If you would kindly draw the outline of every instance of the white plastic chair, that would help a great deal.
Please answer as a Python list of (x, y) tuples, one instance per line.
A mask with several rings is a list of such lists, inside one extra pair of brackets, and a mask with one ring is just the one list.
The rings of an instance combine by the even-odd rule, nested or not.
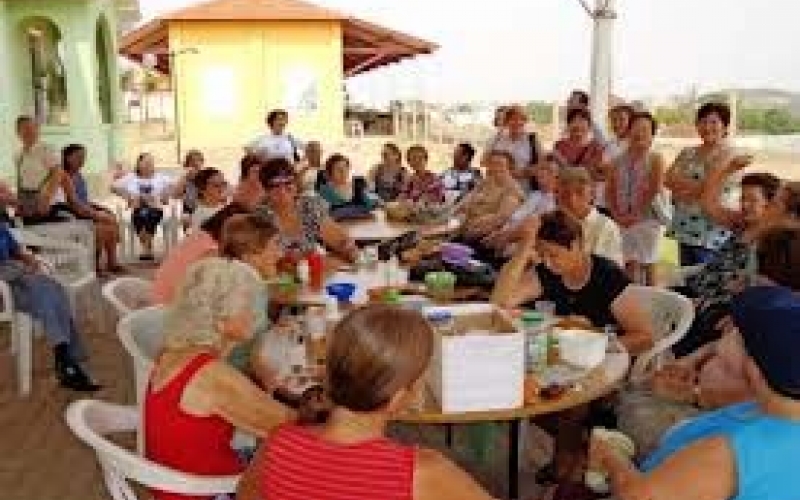
[(647, 307), (651, 315), (652, 320), (655, 344), (650, 350), (640, 355), (636, 360), (631, 371), (630, 378), (632, 382), (642, 381), (652, 367), (657, 369), (663, 362), (671, 347), (681, 340), (690, 328), (694, 318), (694, 306), (690, 299), (668, 289), (647, 286), (631, 285), (633, 292), (638, 298), (640, 303)]
[(92, 250), (88, 248), (82, 243), (69, 239), (60, 239), (55, 236), (45, 236), (40, 233), (27, 229), (12, 229), (12, 233), (19, 244), (28, 247), (36, 247), (39, 251), (38, 256), (46, 263), (52, 276), (67, 289), (72, 310), (77, 313), (78, 296), (83, 289), (97, 282)]
[(105, 437), (110, 434), (136, 431), (141, 428), (140, 414), (137, 408), (90, 400), (80, 400), (70, 404), (66, 411), (66, 422), (77, 438), (94, 450), (102, 470), (107, 491), (113, 500), (136, 500), (137, 497), (128, 481), (132, 481), (147, 487), (177, 494), (199, 496), (213, 496), (235, 492), (239, 476), (202, 476), (186, 473), (158, 464), (119, 446)]
[(33, 322), (29, 315), (15, 310), (13, 298), (10, 287), (6, 282), (0, 281), (0, 297), (2, 301), (2, 309), (0, 309), (0, 322), (9, 323), (11, 335), (11, 353), (16, 357), (16, 366), (18, 391), (21, 396), (28, 396), (31, 390), (32, 368), (32, 356)]
[(162, 306), (152, 306), (133, 311), (121, 319), (117, 326), (117, 334), (122, 344), (132, 359), (134, 372), (134, 381), (137, 404), (142, 402), (154, 360), (158, 356), (163, 344), (163, 329), (166, 311)]
[(102, 295), (113, 307), (119, 318), (123, 318), (132, 312), (146, 307), (152, 304), (152, 282), (138, 277), (119, 277), (105, 284), (102, 289)]
[[(163, 238), (164, 250), (164, 254), (168, 253), (170, 249), (178, 243), (182, 226), (181, 219), (181, 210), (178, 202), (172, 199), (169, 204), (163, 207), (164, 212), (164, 216), (160, 225), (160, 232)], [(134, 229), (131, 218), (133, 210), (121, 204), (117, 204), (116, 210), (116, 214), (122, 240), (123, 253), (126, 259), (130, 260), (135, 259), (138, 237)]]

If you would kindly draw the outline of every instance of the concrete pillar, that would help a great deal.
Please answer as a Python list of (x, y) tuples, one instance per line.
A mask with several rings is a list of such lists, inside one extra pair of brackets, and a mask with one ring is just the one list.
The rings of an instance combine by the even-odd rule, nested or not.
[(591, 68), (591, 109), (594, 120), (605, 131), (606, 120), (610, 95), (612, 90), (613, 54), (613, 28), (616, 17), (615, 0), (596, 0), (596, 8), (594, 14), (593, 42)]

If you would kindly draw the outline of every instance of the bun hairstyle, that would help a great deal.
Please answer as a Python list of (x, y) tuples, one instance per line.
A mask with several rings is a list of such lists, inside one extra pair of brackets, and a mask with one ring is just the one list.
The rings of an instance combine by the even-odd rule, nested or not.
[(135, 163), (134, 172), (137, 176), (141, 176), (141, 163), (146, 159), (152, 157), (151, 153), (145, 152), (139, 154), (137, 158)]
[(542, 215), (539, 229), (537, 235), (538, 240), (550, 243), (566, 248), (571, 248), (575, 242), (581, 242), (583, 238), (583, 232), (579, 221), (562, 210), (555, 210), (555, 211)]
[(433, 331), (430, 325), (420, 313), (388, 305), (369, 305), (352, 311), (337, 325), (328, 340), (324, 396), (318, 388), (315, 393), (306, 394), (301, 401), (299, 412), (301, 423), (324, 422), (333, 408), (340, 407), (356, 412), (373, 412), (386, 406), (398, 391), (411, 388), (423, 375), (429, 364), (433, 348)]

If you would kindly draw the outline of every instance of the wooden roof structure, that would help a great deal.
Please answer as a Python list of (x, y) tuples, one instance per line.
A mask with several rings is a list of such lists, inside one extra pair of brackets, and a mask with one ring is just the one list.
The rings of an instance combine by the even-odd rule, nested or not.
[(301, 0), (210, 0), (158, 17), (126, 34), (120, 42), (120, 54), (140, 63), (146, 53), (156, 55), (156, 69), (165, 73), (170, 71), (170, 47), (168, 26), (170, 22), (213, 21), (221, 22), (230, 21), (337, 21), (341, 23), (343, 35), (343, 69), (346, 78), (414, 56), (431, 53), (438, 48), (436, 44), (336, 11), (311, 4)]

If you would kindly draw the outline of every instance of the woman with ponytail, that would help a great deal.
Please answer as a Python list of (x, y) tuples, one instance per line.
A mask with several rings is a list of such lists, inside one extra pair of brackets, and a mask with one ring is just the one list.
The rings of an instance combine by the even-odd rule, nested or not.
[[(353, 311), (334, 330), (328, 340), (325, 393), (304, 398), (297, 423), (284, 425), (270, 435), (262, 445), (255, 459), (240, 481), (236, 500), (253, 500), (265, 498), (272, 500), (345, 500), (355, 498), (434, 500), (458, 499), (467, 500), (491, 498), (471, 477), (437, 452), (394, 442), (386, 437), (386, 428), (392, 417), (406, 408), (423, 386), (423, 376), (429, 363), (433, 347), (433, 333), (430, 326), (419, 313), (385, 305), (372, 305)], [(327, 402), (328, 409), (319, 409), (322, 400)]]

